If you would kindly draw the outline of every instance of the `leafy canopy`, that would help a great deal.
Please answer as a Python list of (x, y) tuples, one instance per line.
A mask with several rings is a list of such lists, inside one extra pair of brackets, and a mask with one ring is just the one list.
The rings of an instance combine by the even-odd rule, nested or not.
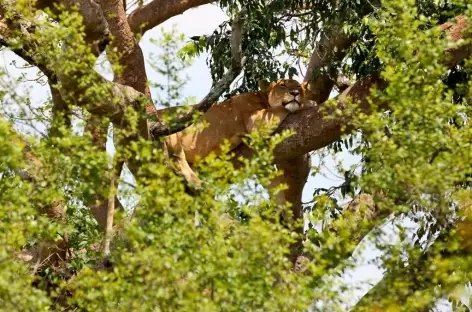
[[(305, 264), (305, 275), (293, 270), (287, 256), (291, 244), (299, 238), (290, 226), (281, 226), (280, 214), (285, 207), (278, 207), (264, 192), (274, 174), (272, 150), (290, 133), (274, 134), (263, 127), (246, 140), (256, 153), (237, 167), (226, 154), (218, 157), (211, 155), (198, 164), (199, 174), (204, 181), (203, 190), (191, 196), (186, 192), (182, 178), (173, 174), (165, 164), (163, 152), (153, 142), (135, 141), (125, 150), (117, 150), (115, 155), (127, 154), (141, 164), (135, 176), (136, 186), (131, 192), (139, 198), (136, 214), (115, 238), (109, 268), (99, 267), (104, 257), (95, 246), (103, 239), (87, 207), (97, 194), (107, 197), (110, 190), (103, 182), (110, 160), (106, 152), (93, 147), (90, 133), (61, 128), (61, 135), (42, 138), (22, 136), (13, 130), (14, 122), (0, 121), (0, 310), (39, 311), (71, 309), (87, 311), (302, 311), (310, 308), (321, 311), (343, 311), (346, 305), (339, 293), (337, 276), (353, 265), (352, 252), (367, 232), (383, 253), (376, 263), (386, 272), (385, 277), (354, 309), (371, 311), (373, 307), (399, 311), (419, 311), (433, 308), (439, 299), (450, 298), (458, 310), (463, 308), (454, 292), (470, 281), (470, 221), (471, 132), (469, 126), (471, 89), (469, 85), (470, 59), (448, 70), (445, 49), (452, 45), (436, 26), (459, 13), (470, 18), (470, 5), (465, 1), (278, 1), (219, 1), (231, 16), (242, 7), (247, 7), (248, 23), (243, 47), (247, 60), (241, 85), (233, 91), (253, 90), (260, 78), (274, 79), (299, 74), (298, 62), (305, 61), (320, 35), (340, 31), (356, 39), (343, 60), (317, 70), (317, 74), (334, 70), (358, 79), (378, 71), (388, 87), (371, 91), (371, 115), (360, 112), (355, 102), (340, 112), (343, 117), (349, 117), (360, 134), (358, 142), (347, 144), (352, 152), (362, 156), (361, 169), (345, 173), (351, 184), (341, 192), (314, 191), (314, 204), (305, 208), (310, 224), (304, 249), (313, 259)], [(36, 29), (34, 38), (12, 33), (12, 46), (23, 49), (33, 44), (37, 47), (35, 59), (60, 75), (78, 76), (77, 85), (89, 103), (104, 101), (112, 95), (110, 87), (92, 69), (97, 60), (84, 42), (81, 18), (77, 13), (64, 13), (57, 17), (59, 24), (35, 19), (27, 4), (20, 1), (15, 7)], [(166, 49), (157, 70), (169, 77), (161, 100), (170, 106), (179, 101), (180, 76), (168, 73), (187, 65), (186, 59), (176, 59), (174, 55), (190, 58), (205, 50), (210, 51), (209, 63), (214, 80), (221, 77), (230, 64), (228, 24), (223, 24), (210, 36), (197, 38), (180, 52), (176, 33), (166, 34), (159, 44)], [(18, 261), (17, 251), (61, 237), (68, 233), (72, 256), (61, 268), (39, 267)], [(354, 197), (362, 191), (374, 195), (378, 218), (368, 219), (368, 208), (363, 205), (352, 213), (341, 211), (335, 200), (347, 196)], [(2, 112), (10, 105), (24, 106), (33, 94), (17, 95), (17, 83), (2, 72)], [(386, 243), (376, 225), (384, 223), (383, 216), (389, 216), (401, 235), (399, 244)], [(127, 127), (114, 127), (114, 135), (134, 131), (140, 116), (130, 107), (126, 111)], [(65, 219), (53, 221), (44, 217), (45, 208), (60, 202), (67, 214)], [(412, 234), (403, 220), (408, 219), (417, 225)], [(44, 120), (49, 122), (51, 112), (43, 107)], [(85, 119), (89, 114), (80, 108), (77, 115)], [(279, 53), (290, 57), (284, 62), (275, 57)], [(38, 108), (26, 104), (29, 111), (38, 113)], [(107, 51), (108, 58), (117, 57), (113, 51)], [(72, 103), (78, 99), (62, 95)], [(58, 91), (67, 86), (57, 84)], [(337, 153), (339, 144), (331, 146)]]

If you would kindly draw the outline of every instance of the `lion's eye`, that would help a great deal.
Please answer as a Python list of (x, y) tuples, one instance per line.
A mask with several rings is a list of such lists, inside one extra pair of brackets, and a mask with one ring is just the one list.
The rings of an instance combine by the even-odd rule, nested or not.
[(280, 86), (280, 87), (285, 88), (287, 87), (285, 83), (281, 83)]

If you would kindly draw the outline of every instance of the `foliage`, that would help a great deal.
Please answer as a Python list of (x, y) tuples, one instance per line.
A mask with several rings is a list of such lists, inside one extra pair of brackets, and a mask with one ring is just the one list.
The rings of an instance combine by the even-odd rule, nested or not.
[(43, 217), (34, 218), (34, 202), (28, 199), (33, 190), (33, 184), (22, 182), (14, 172), (23, 168), (24, 164), (22, 160), (22, 144), (11, 140), (13, 135), (11, 127), (3, 118), (0, 122), (0, 136), (3, 142), (9, 142), (9, 144), (0, 144), (1, 155), (0, 160), (1, 171), (0, 182), (0, 223), (1, 227), (0, 244), (0, 310), (5, 311), (19, 310), (26, 311), (38, 311), (47, 309), (51, 302), (45, 294), (32, 286), (33, 277), (31, 276), (27, 267), (13, 259), (12, 255), (30, 239), (38, 236), (43, 233), (47, 233), (53, 229), (48, 226), (47, 220)]
[[(365, 298), (359, 308), (373, 305), (392, 308), (401, 304), (402, 310), (415, 311), (431, 309), (435, 304), (438, 297), (447, 297), (458, 287), (464, 287), (470, 280), (471, 256), (464, 252), (463, 242), (471, 237), (456, 235), (462, 219), (468, 220), (469, 209), (466, 203), (470, 195), (469, 183), (471, 158), (469, 146), (472, 134), (469, 125), (470, 108), (467, 99), (471, 89), (467, 81), (459, 89), (444, 78), (447, 71), (444, 65), (448, 56), (443, 52), (450, 43), (433, 24), (447, 16), (457, 13), (456, 8), (464, 8), (465, 3), (457, 1), (452, 9), (451, 3), (440, 2), (441, 6), (451, 8), (438, 14), (434, 6), (421, 2), (405, 1), (384, 2), (375, 19), (365, 20), (375, 35), (377, 55), (383, 66), (382, 78), (388, 81), (388, 88), (372, 92), (371, 106), (374, 110), (383, 103), (388, 103), (389, 113), (356, 114), (355, 122), (364, 134), (366, 143), (358, 151), (364, 155), (363, 172), (357, 184), (365, 193), (376, 194), (376, 204), (384, 210), (396, 216), (399, 231), (405, 231), (402, 219), (407, 216), (418, 223), (411, 240), (404, 233), (400, 246), (387, 246), (383, 243), (378, 243), (378, 247), (386, 251), (379, 264), (387, 270), (386, 281), (375, 291), (386, 290), (380, 303), (376, 292)], [(470, 64), (466, 62), (460, 65), (460, 72), (469, 73)], [(397, 288), (384, 289), (392, 283), (403, 285), (401, 294)], [(457, 297), (450, 297), (454, 302), (461, 302)], [(457, 97), (456, 92), (464, 94), (462, 98)], [(470, 11), (463, 11), (462, 14), (470, 15)]]
[[(248, 176), (256, 179), (257, 183), (267, 183), (267, 176), (273, 174), (271, 167), (260, 168), (259, 163), (269, 162), (267, 150), (286, 136), (276, 136), (269, 141), (266, 135), (252, 135), (252, 144), (258, 144), (258, 155), (240, 169), (234, 169), (228, 159), (212, 157), (205, 162), (203, 174), (207, 186), (195, 197), (184, 193), (181, 178), (170, 174), (162, 164), (151, 162), (143, 168), (143, 177), (138, 179), (138, 185), (146, 186), (137, 190), (140, 194), (140, 210), (126, 231), (126, 242), (112, 254), (113, 272), (97, 272), (85, 269), (69, 286), (74, 295), (70, 301), (80, 309), (102, 311), (141, 310), (192, 311), (196, 310), (213, 311), (225, 310), (229, 311), (252, 310), (284, 311), (288, 308), (299, 310), (308, 306), (313, 295), (306, 286), (310, 278), (290, 271), (290, 263), (286, 257), (289, 244), (294, 240), (280, 224), (270, 220), (277, 220), (279, 212), (270, 200), (257, 198), (257, 205), (252, 201), (241, 207), (249, 218), (247, 222), (240, 223), (228, 214), (232, 200), (222, 197), (233, 183), (240, 184), (239, 197), (249, 192), (244, 183)], [(105, 281), (106, 289), (100, 287)]]
[[(105, 151), (92, 144), (96, 138), (83, 131), (74, 131), (59, 119), (60, 134), (41, 137), (29, 137), (13, 130), (18, 124), (0, 118), (0, 303), (0, 310), (39, 311), (58, 310), (95, 311), (300, 311), (345, 311), (338, 277), (355, 264), (351, 256), (364, 237), (371, 239), (382, 253), (375, 263), (385, 271), (385, 278), (363, 298), (353, 310), (428, 311), (442, 299), (451, 300), (458, 311), (464, 309), (456, 293), (471, 281), (471, 154), (470, 101), (472, 90), (469, 81), (472, 59), (447, 69), (445, 49), (454, 47), (437, 26), (458, 13), (472, 17), (468, 1), (380, 1), (224, 0), (217, 2), (232, 18), (244, 6), (248, 16), (243, 48), (247, 59), (242, 80), (228, 95), (254, 89), (260, 78), (274, 79), (301, 74), (299, 64), (306, 61), (321, 35), (339, 32), (356, 39), (345, 57), (316, 72), (337, 70), (341, 74), (359, 79), (379, 72), (388, 86), (384, 89), (373, 89), (369, 99), (371, 114), (360, 113), (358, 103), (345, 101), (345, 110), (336, 109), (329, 118), (348, 117), (359, 135), (347, 136), (327, 148), (334, 155), (345, 149), (362, 156), (361, 169), (344, 170), (341, 186), (314, 190), (313, 205), (305, 211), (309, 223), (303, 250), (309, 258), (298, 273), (287, 257), (293, 244), (302, 238), (293, 225), (281, 222), (281, 215), (290, 209), (276, 204), (272, 198), (280, 189), (265, 191), (275, 175), (273, 149), (293, 133), (274, 134), (271, 126), (263, 127), (245, 139), (255, 155), (236, 164), (227, 146), (221, 147), (226, 153), (202, 158), (196, 166), (203, 183), (200, 190), (188, 190), (182, 178), (167, 167), (164, 152), (156, 142), (134, 139), (139, 118), (135, 102), (126, 107), (123, 124), (114, 125), (114, 137), (125, 134), (128, 149), (116, 152), (138, 167), (133, 173), (137, 185), (132, 193), (140, 199), (131, 221), (119, 223), (110, 257), (103, 257), (100, 244), (103, 238), (88, 208), (96, 198), (109, 198), (108, 167), (111, 161)], [(90, 104), (104, 102), (114, 95), (110, 86), (93, 69), (96, 59), (84, 39), (82, 19), (78, 12), (46, 13), (59, 22), (36, 19), (27, 2), (20, 1), (13, 6), (27, 21), (8, 43), (16, 49), (38, 46), (31, 58), (60, 75), (75, 78), (82, 95), (61, 93), (70, 106), (84, 99)], [(209, 50), (208, 62), (215, 82), (229, 69), (230, 24), (226, 21), (211, 36), (199, 36), (181, 49), (184, 38), (174, 29), (155, 42), (162, 50), (153, 65), (167, 82), (155, 85), (157, 103), (171, 107), (183, 102), (181, 90), (187, 79), (179, 74), (190, 65), (192, 57)], [(51, 110), (30, 105), (33, 94), (17, 94), (16, 83), (2, 76), (1, 113), (22, 104), (42, 118), (33, 120), (45, 128), (51, 128)], [(18, 254), (61, 239), (68, 235), (69, 258), (60, 265), (20, 262)], [(358, 204), (354, 211), (340, 207), (340, 201), (364, 193), (372, 194), (374, 201)], [(386, 242), (380, 227), (391, 224), (399, 236), (399, 243)], [(60, 204), (66, 211), (65, 218), (47, 219), (45, 213), (54, 204)], [(108, 59), (118, 59), (123, 51), (107, 51)], [(20, 33), (27, 28), (36, 30), (31, 38)], [(407, 229), (406, 221), (416, 224), (413, 233)], [(65, 85), (52, 84), (59, 91), (67, 90)], [(77, 118), (87, 116), (82, 105)], [(109, 127), (106, 117), (100, 124)]]

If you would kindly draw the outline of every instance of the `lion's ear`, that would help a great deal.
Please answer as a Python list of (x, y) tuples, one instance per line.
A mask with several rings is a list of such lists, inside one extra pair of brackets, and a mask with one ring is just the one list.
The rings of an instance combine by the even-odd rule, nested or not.
[(258, 84), (260, 91), (266, 92), (269, 87), (271, 83), (266, 80), (261, 79), (261, 80), (258, 81)]

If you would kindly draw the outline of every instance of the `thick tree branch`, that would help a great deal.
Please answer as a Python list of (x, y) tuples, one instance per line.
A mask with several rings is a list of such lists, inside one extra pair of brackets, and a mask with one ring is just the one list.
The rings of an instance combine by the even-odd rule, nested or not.
[(239, 75), (242, 69), (244, 61), (242, 50), (242, 36), (244, 31), (245, 11), (243, 10), (235, 18), (232, 23), (231, 48), (231, 53), (232, 57), (231, 62), (231, 66), (228, 71), (214, 86), (199, 104), (193, 106), (190, 112), (179, 118), (169, 126), (164, 125), (160, 123), (155, 123), (151, 128), (152, 137), (155, 139), (165, 135), (169, 135), (183, 130), (187, 127), (191, 125), (195, 115), (198, 112), (204, 113), (215, 103), (225, 90), (227, 90), (236, 77)]
[[(126, 17), (126, 13), (123, 5), (123, 1), (119, 0), (100, 0), (100, 5), (104, 13), (109, 26), (110, 31), (113, 37), (111, 45), (119, 53), (118, 58), (118, 65), (122, 68), (114, 71), (115, 76), (114, 81), (131, 87), (142, 93), (150, 99), (151, 95), (147, 80), (147, 76), (145, 68), (144, 57), (141, 49), (131, 30)], [(141, 114), (138, 127), (139, 127), (140, 136), (146, 139), (150, 138), (149, 126), (146, 118)], [(141, 111), (141, 107), (135, 107), (139, 113), (143, 113), (153, 114), (156, 110), (151, 100), (150, 104), (145, 107), (145, 110)]]
[[(15, 37), (16, 37), (12, 32), (17, 31), (23, 27), (25, 32), (31, 28), (31, 24), (23, 21), (20, 15), (16, 13), (9, 12), (9, 7), (5, 4), (0, 4), (0, 45), (9, 48), (10, 50), (30, 64), (37, 66), (47, 77), (53, 77), (53, 73), (52, 69), (40, 63), (35, 61), (35, 51), (30, 41), (27, 41), (22, 44), (22, 46), (15, 45), (11, 45), (9, 41)], [(12, 14), (12, 17), (8, 17), (8, 14)]]
[[(112, 37), (110, 53), (114, 50), (118, 51), (117, 60), (115, 65), (119, 65), (119, 69), (114, 71), (114, 81), (133, 88), (143, 94), (148, 101), (148, 106), (138, 105), (132, 106), (134, 110), (138, 112), (139, 124), (138, 123), (139, 136), (131, 134), (116, 140), (117, 149), (121, 146), (128, 146), (129, 142), (136, 140), (139, 137), (146, 139), (150, 139), (150, 135), (148, 121), (144, 113), (152, 114), (156, 111), (151, 99), (151, 95), (147, 80), (143, 53), (131, 30), (126, 17), (126, 12), (123, 0), (100, 0), (100, 5), (105, 15)], [(102, 228), (106, 230), (104, 246), (105, 254), (109, 254), (111, 239), (111, 231), (113, 224), (113, 215), (116, 207), (117, 199), (112, 193), (107, 199), (98, 198), (97, 204), (91, 207), (97, 220)], [(113, 193), (117, 185), (116, 181), (119, 177), (124, 162), (113, 160), (115, 166), (109, 171), (110, 179), (104, 179), (109, 185), (110, 192)], [(131, 168), (136, 167), (135, 161), (129, 161), (128, 165)], [(118, 127), (114, 127), (114, 137), (118, 138)], [(113, 58), (108, 59), (113, 63)]]
[[(148, 89), (146, 82), (143, 64), (142, 53), (130, 32), (120, 28), (119, 20), (113, 18), (113, 14), (123, 12), (119, 9), (113, 8), (113, 4), (108, 4), (106, 12), (110, 18), (109, 23), (111, 23), (110, 29), (115, 37), (121, 38), (119, 45), (123, 45), (125, 41), (131, 40), (134, 45), (123, 47), (125, 50), (120, 62), (125, 63), (124, 73), (119, 80), (133, 88), (116, 83), (111, 83), (91, 69), (82, 73), (82, 69), (76, 71), (70, 69), (67, 75), (62, 73), (60, 69), (54, 68), (43, 59), (37, 57), (34, 53), (35, 48), (25, 49), (29, 47), (26, 43), (19, 53), (27, 58), (34, 65), (45, 68), (45, 72), (57, 74), (60, 89), (62, 94), (75, 105), (85, 107), (89, 112), (98, 116), (107, 117), (117, 126), (122, 127), (126, 125), (125, 111), (128, 106), (137, 107), (141, 106), (140, 101), (146, 101)], [(240, 35), (238, 31), (242, 27), (235, 27), (233, 38), (233, 61), (230, 71), (214, 87), (200, 104), (199, 109), (193, 112), (204, 111), (210, 107), (233, 80), (241, 70)], [(75, 77), (82, 77), (88, 75), (87, 85), (77, 84)], [(23, 31), (22, 42), (28, 43), (32, 35)], [(188, 114), (182, 119), (183, 123), (192, 119), (193, 114)], [(153, 115), (153, 106), (151, 102), (148, 106), (147, 113)], [(103, 96), (103, 92), (97, 92), (95, 86), (101, 90), (105, 89), (109, 96)], [(238, 25), (242, 22), (241, 18), (235, 20), (234, 25)], [(161, 133), (169, 133), (169, 130), (164, 128)], [(2, 37), (4, 43), (8, 43), (8, 38)], [(138, 63), (143, 66), (135, 65)], [(56, 62), (60, 64), (65, 62)]]
[[(309, 154), (304, 154), (304, 155), (293, 157), (284, 161), (279, 161), (276, 163), (277, 169), (283, 171), (283, 176), (282, 174), (283, 181), (289, 188), (283, 191), (283, 196), (285, 200), (291, 204), (292, 216), (293, 220), (298, 221), (303, 220), (302, 193), (310, 172), (311, 166), (311, 158)], [(303, 252), (303, 241), (301, 238), (303, 234), (303, 222), (299, 222), (294, 228), (294, 231), (300, 234), (300, 239), (290, 246), (290, 250), (289, 259), (291, 259), (292, 263), (296, 263), (297, 258)]]
[[(280, 131), (291, 129), (295, 131), (295, 135), (293, 135), (277, 146), (274, 152), (276, 159), (284, 159), (288, 158), (322, 148), (339, 139), (343, 134), (352, 130), (349, 126), (350, 118), (327, 118), (328, 114), (319, 107), (314, 107), (305, 111), (301, 111), (287, 116), (277, 131)], [(370, 94), (370, 90), (375, 86), (380, 89), (386, 88), (386, 83), (377, 76), (370, 76), (359, 80), (352, 86), (346, 89), (338, 98), (338, 108), (345, 109), (345, 103), (348, 98), (354, 102), (359, 102), (361, 109), (365, 112), (369, 112), (370, 108), (367, 98)]]
[[(91, 136), (91, 144), (99, 150), (105, 153), (107, 138), (108, 124), (96, 116), (92, 115), (88, 118), (85, 128), (85, 132)], [(107, 223), (107, 213), (109, 202), (103, 195), (99, 193), (94, 196), (87, 204), (96, 220), (101, 230), (105, 231)], [(116, 163), (116, 167), (114, 168), (115, 186), (119, 185), (119, 177), (121, 173), (123, 165), (122, 161), (117, 162), (113, 159), (113, 163)], [(111, 174), (107, 172), (103, 172), (103, 189), (107, 188), (111, 183), (109, 177)], [(114, 208), (117, 210), (124, 210), (117, 196), (114, 196)]]
[[(85, 132), (91, 136), (91, 142), (94, 147), (103, 152), (106, 151), (107, 133), (108, 125), (99, 118), (93, 115), (88, 118), (85, 128)], [(107, 216), (106, 212), (108, 204), (107, 199), (100, 193), (95, 195), (87, 205), (91, 211), (99, 226), (101, 230), (105, 231), (107, 222)], [(110, 182), (107, 176), (106, 172), (103, 172), (103, 180), (104, 190), (110, 183)]]
[(79, 14), (83, 17), (84, 30), (87, 43), (92, 46), (93, 44), (92, 50), (96, 53), (100, 54), (103, 50), (99, 51), (98, 45), (107, 38), (109, 33), (108, 24), (100, 7), (95, 1), (91, 0), (40, 0), (36, 1), (36, 8), (43, 10), (47, 8), (57, 15), (61, 14), (61, 9), (60, 5), (62, 5), (64, 9), (71, 11), (77, 8)]
[(342, 60), (346, 54), (348, 47), (354, 42), (354, 38), (346, 36), (340, 29), (329, 34), (322, 32), (320, 41), (317, 45), (310, 59), (304, 81), (309, 82), (309, 90), (308, 99), (320, 104), (327, 100), (336, 81), (337, 71), (336, 67), (329, 64)]
[(167, 20), (172, 17), (183, 13), (187, 10), (201, 5), (210, 3), (216, 0), (154, 0), (138, 8), (128, 16), (128, 22), (132, 31), (136, 34), (142, 34)]
[(68, 129), (70, 129), (72, 125), (71, 121), (72, 113), (71, 107), (67, 103), (62, 97), (59, 90), (56, 90), (54, 78), (50, 78), (48, 82), (50, 89), (53, 105), (51, 112), (52, 114), (52, 118), (50, 127), (48, 131), (48, 137), (55, 137), (60, 136), (60, 127), (64, 126)]
[[(48, 75), (53, 102), (53, 107), (52, 112), (53, 118), (51, 127), (49, 131), (49, 136), (56, 136), (60, 134), (58, 127), (63, 124), (70, 125), (70, 101), (65, 101), (60, 91), (65, 92), (70, 95), (77, 91), (77, 86), (75, 82), (64, 75), (59, 75), (62, 80), (59, 86), (54, 70), (50, 67), (42, 65), (43, 60), (35, 60), (35, 57), (29, 55), (35, 53), (34, 44), (30, 44), (30, 41), (22, 40), (25, 44), (23, 48), (13, 50), (31, 64), (36, 64), (38, 68)], [(54, 5), (55, 1), (41, 1), (37, 4), (39, 9), (49, 8), (53, 13), (57, 15), (61, 13), (61, 9), (72, 10), (78, 6), (79, 12), (83, 17), (83, 21), (85, 25), (85, 41), (90, 48), (92, 53), (97, 57), (104, 50), (103, 42), (108, 39), (108, 24), (103, 15), (100, 7), (94, 2), (90, 0), (68, 1), (60, 1), (64, 7), (60, 8)], [(124, 120), (123, 114), (124, 114), (125, 105), (118, 107), (99, 108), (93, 103), (106, 103), (106, 101), (94, 101), (92, 96), (90, 99), (85, 98), (83, 102), (91, 112), (104, 112), (105, 115), (115, 111), (114, 116), (119, 118), (112, 118), (114, 122), (123, 125), (119, 120)], [(88, 204), (98, 223), (101, 228), (105, 229), (106, 220), (102, 215), (106, 216), (107, 201), (100, 193)], [(90, 130), (94, 139), (92, 143), (100, 149), (104, 151), (106, 140), (106, 126), (102, 134), (99, 128)], [(53, 203), (47, 210), (49, 216), (53, 217), (57, 214), (58, 208), (63, 206), (59, 203)], [(106, 84), (111, 84), (98, 76), (92, 74), (99, 83), (101, 79)], [(72, 90), (60, 90), (70, 82)], [(113, 203), (116, 207), (122, 207), (116, 197)], [(113, 94), (105, 100), (112, 101), (109, 104), (114, 101)], [(24, 38), (31, 38), (30, 34), (25, 34)], [(19, 15), (18, 24), (21, 24), (21, 16)], [(108, 184), (106, 177), (104, 182)], [(79, 97), (73, 96), (76, 100)], [(140, 96), (136, 91), (136, 96)], [(72, 101), (72, 103), (79, 104), (76, 102)], [(8, 45), (6, 41), (3, 44)], [(67, 49), (65, 45), (65, 53)]]
[[(337, 31), (332, 31), (330, 38), (323, 32), (322, 37), (311, 57), (304, 80), (308, 82), (307, 99), (317, 103), (321, 103), (328, 99), (330, 93), (334, 85), (335, 76), (337, 76), (337, 70), (336, 66), (329, 65), (334, 62), (339, 61), (345, 56), (347, 48), (354, 40), (345, 36), (339, 28)], [(299, 220), (303, 220), (302, 194), (310, 171), (310, 155), (307, 153), (290, 157), (276, 159), (277, 168), (283, 171), (284, 182), (290, 187), (284, 191), (283, 190), (285, 199), (292, 204), (292, 211), (295, 218)], [(292, 246), (290, 254), (292, 261), (296, 260), (302, 251), (302, 240)], [(303, 233), (303, 228), (298, 228), (298, 232)]]
[[(350, 118), (326, 118), (326, 113), (321, 112), (319, 107), (315, 107), (311, 109), (288, 115), (277, 131), (292, 129), (297, 133), (277, 146), (274, 152), (277, 159), (285, 159), (319, 149), (339, 139), (344, 133), (352, 131), (350, 124)], [(337, 98), (338, 104), (338, 108), (342, 110), (346, 107), (345, 103), (348, 98), (354, 102), (358, 102), (363, 112), (370, 113), (370, 106), (367, 100), (370, 95), (370, 90), (375, 87), (381, 90), (387, 86), (387, 82), (380, 78), (379, 73), (371, 76), (362, 78), (353, 85), (348, 88)], [(455, 21), (446, 23), (441, 25), (441, 29), (448, 33), (452, 42), (456, 42), (462, 39), (468, 28), (468, 24), (465, 16), (458, 16)], [(472, 54), (472, 49), (470, 43), (456, 48), (452, 48), (445, 51), (446, 57), (445, 65), (449, 67), (454, 66)]]
[[(64, 99), (78, 106), (84, 107), (91, 113), (103, 117), (108, 117), (116, 126), (125, 126), (126, 122), (125, 113), (128, 106), (139, 106), (141, 101), (146, 99), (145, 95), (131, 87), (108, 81), (91, 68), (77, 67), (68, 68), (67, 75), (62, 71), (61, 65), (70, 61), (67, 59), (58, 59), (53, 62), (47, 59), (38, 52), (36, 44), (33, 39), (33, 29), (28, 33), (30, 22), (23, 20), (20, 15), (15, 21), (3, 19), (0, 23), (0, 43), (10, 49), (32, 65), (35, 65), (49, 77), (57, 77), (58, 87)], [(89, 78), (86, 83), (78, 83), (74, 77), (85, 77)], [(21, 47), (10, 43), (16, 40), (22, 43)], [(0, 15), (4, 16), (3, 10), (0, 10)], [(81, 55), (76, 55), (76, 58), (80, 59)]]
[(118, 63), (122, 68), (114, 71), (116, 81), (129, 86), (149, 96), (151, 95), (147, 83), (147, 77), (144, 65), (144, 59), (142, 51), (134, 37), (126, 18), (122, 0), (100, 0), (100, 5), (104, 13), (109, 26), (110, 33), (113, 37), (112, 43), (112, 47), (118, 51)]
[[(78, 106), (84, 107), (89, 113), (99, 116), (109, 118), (112, 123), (119, 127), (126, 127), (128, 123), (126, 116), (126, 106), (132, 106), (137, 107), (141, 106), (140, 102), (148, 100), (143, 93), (137, 91), (131, 87), (108, 81), (97, 73), (91, 73), (91, 79), (92, 83), (88, 86), (97, 86), (106, 92), (97, 94), (93, 91), (88, 93), (90, 94), (90, 98), (100, 99), (101, 102), (97, 101), (88, 101), (87, 98), (83, 98), (83, 95), (86, 90), (91, 90), (86, 86), (76, 86), (75, 90), (70, 88), (74, 87), (74, 81), (66, 79), (60, 80), (63, 93), (65, 93), (69, 90), (74, 91), (70, 96), (76, 96), (74, 103)], [(103, 96), (103, 94), (108, 94), (108, 96)]]

